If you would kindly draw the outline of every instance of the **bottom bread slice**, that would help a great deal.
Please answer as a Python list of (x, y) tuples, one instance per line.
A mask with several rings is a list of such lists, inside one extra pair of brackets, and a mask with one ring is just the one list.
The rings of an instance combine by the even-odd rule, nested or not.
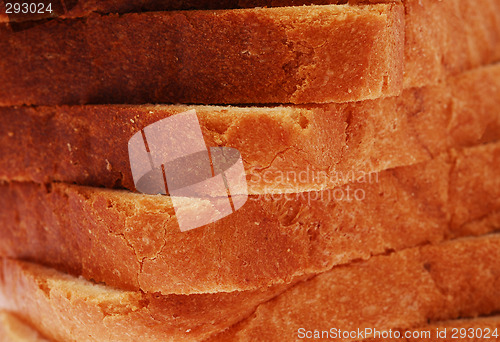
[(284, 285), (246, 292), (190, 295), (192, 296), (147, 294), (139, 291), (127, 291), (101, 285), (48, 268), (34, 264), (6, 259), (0, 259), (0, 309), (14, 312), (41, 332), (55, 341), (72, 342), (98, 341), (135, 342), (140, 340), (153, 342), (182, 341), (198, 341), (223, 330), (247, 316), (261, 303), (273, 298), (284, 290)]
[[(372, 331), (372, 335), (376, 337), (359, 341), (360, 342), (416, 342), (425, 339), (431, 341), (438, 340), (442, 342), (455, 342), (459, 337), (461, 342), (475, 342), (486, 341), (495, 342), (500, 341), (500, 316), (492, 316), (470, 319), (463, 319), (438, 322), (424, 326), (419, 328), (402, 331)], [(15, 314), (5, 311), (0, 311), (0, 342), (63, 342), (61, 341), (51, 341), (41, 336), (38, 331), (21, 320)], [(311, 336), (323, 333), (321, 332), (311, 332)], [(386, 338), (387, 334), (392, 337)]]
[[(336, 330), (321, 331), (319, 330), (310, 331), (302, 330), (301, 333), (305, 340), (315, 340), (324, 338), (328, 336), (333, 340), (342, 341), (344, 335), (347, 338), (356, 336), (363, 339), (356, 342), (418, 342), (423, 341), (438, 342), (450, 342), (459, 340), (462, 342), (472, 342), (487, 341), (491, 342), (500, 341), (500, 316), (497, 315), (483, 317), (442, 321), (431, 323), (417, 328), (402, 330), (394, 329), (380, 330), (375, 328), (361, 329), (352, 331)], [(369, 335), (371, 338), (364, 338)]]
[[(368, 261), (337, 267), (308, 281), (300, 283), (270, 301), (259, 306), (251, 316), (218, 336), (213, 337), (210, 341), (294, 341), (303, 339), (302, 333), (309, 331), (329, 331), (333, 329), (348, 331), (369, 328), (381, 330), (398, 329), (409, 329), (425, 325), (429, 321), (436, 321), (489, 314), (500, 310), (500, 234), (475, 238), (468, 238), (415, 248), (385, 256), (375, 257)], [(356, 335), (341, 340), (350, 341), (360, 340)], [(333, 339), (330, 335), (325, 340)]]
[[(442, 342), (449, 342), (456, 341), (459, 337), (461, 342), (476, 342), (487, 340), (493, 342), (500, 341), (500, 316), (492, 316), (470, 319), (450, 320), (427, 325), (419, 328), (403, 331), (391, 331), (389, 332), (373, 330), (372, 334), (376, 337), (359, 341), (360, 342), (377, 342), (381, 341), (390, 342), (414, 342), (424, 339), (431, 340), (438, 339)], [(42, 336), (38, 331), (20, 319), (15, 314), (5, 311), (0, 311), (0, 342), (63, 342), (61, 341), (51, 341)], [(323, 332), (311, 332), (311, 337), (315, 334), (320, 334)], [(388, 334), (391, 338), (385, 338)]]
[(418, 342), (422, 341), (439, 342), (450, 342), (454, 341), (469, 342), (491, 342), (500, 341), (500, 315), (491, 316), (469, 319), (461, 319), (438, 322), (414, 329), (405, 330), (401, 331), (397, 330), (392, 333), (372, 330), (373, 338), (366, 339), (361, 342)]
[(14, 314), (6, 311), (0, 311), (0, 342), (52, 342), (45, 338), (35, 329), (20, 319)]
[[(45, 335), (57, 341), (197, 341), (230, 326), (231, 322), (240, 321), (222, 334), (212, 337), (214, 341), (297, 341), (300, 328), (326, 330), (335, 327), (343, 330), (370, 327), (381, 329), (408, 329), (425, 325), (428, 320), (443, 320), (489, 314), (500, 309), (500, 235), (490, 235), (485, 237), (461, 239), (436, 245), (423, 246), (335, 268), (314, 278), (297, 284), (279, 295), (281, 289), (271, 288), (261, 292), (242, 292), (199, 295), (145, 295), (140, 292), (118, 290), (64, 274), (49, 268), (25, 262), (3, 259), (0, 270), (0, 304), (3, 309), (15, 312)], [(266, 298), (276, 297), (266, 302)]]

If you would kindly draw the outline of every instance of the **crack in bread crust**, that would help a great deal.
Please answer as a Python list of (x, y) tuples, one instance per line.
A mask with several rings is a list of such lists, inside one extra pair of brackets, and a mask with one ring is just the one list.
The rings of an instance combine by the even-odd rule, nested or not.
[[(171, 203), (167, 197), (135, 194), (129, 192), (54, 183), (50, 193), (33, 183), (10, 183), (1, 187), (0, 229), (5, 239), (0, 240), (0, 251), (2, 255), (36, 261), (78, 275), (114, 286), (153, 293), (207, 293), (249, 290), (272, 284), (283, 284), (297, 276), (324, 272), (334, 266), (394, 250), (398, 250), (429, 242), (438, 242), (452, 237), (489, 232), (499, 228), (493, 217), (482, 224), (471, 223), (466, 231), (462, 227), (468, 222), (474, 222), (500, 209), (499, 179), (497, 171), (500, 143), (493, 143), (457, 150), (452, 161), (446, 153), (428, 162), (386, 171), (380, 174), (376, 182), (351, 183), (343, 187), (319, 192), (280, 195), (272, 197), (250, 196), (245, 206), (226, 218), (202, 228), (182, 233), (178, 229)], [(340, 193), (347, 195), (349, 189), (363, 190), (363, 200), (339, 200), (335, 194)], [(26, 230), (19, 232), (17, 218), (21, 219)], [(451, 172), (453, 160), (458, 160), (460, 167)], [(189, 206), (196, 214), (200, 214), (198, 206)], [(481, 181), (484, 174), (488, 174), (488, 184)], [(52, 241), (50, 251), (45, 244), (48, 240)], [(480, 167), (483, 173), (475, 172)]]

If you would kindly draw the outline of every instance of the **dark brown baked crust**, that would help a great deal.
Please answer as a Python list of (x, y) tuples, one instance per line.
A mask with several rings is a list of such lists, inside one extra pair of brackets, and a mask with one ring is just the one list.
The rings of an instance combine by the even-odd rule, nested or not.
[(124, 103), (187, 103), (210, 104), (267, 103), (311, 103), (342, 102), (398, 95), (402, 90), (404, 16), (402, 4), (377, 4), (362, 6), (323, 6), (267, 8), (213, 11), (157, 12), (117, 15), (91, 15), (82, 20), (54, 20), (22, 30), (13, 30), (6, 24), (0, 25), (0, 80), (4, 89), (0, 94), (0, 105), (37, 104)]
[[(0, 22), (19, 22), (40, 20), (54, 18), (62, 18), (67, 19), (87, 17), (92, 13), (106, 14), (117, 13), (123, 14), (133, 12), (163, 11), (182, 10), (206, 10), (229, 9), (260, 7), (279, 7), (290, 6), (313, 5), (344, 4), (348, 2), (347, 0), (80, 0), (76, 1), (72, 0), (53, 1), (49, 0), (39, 0), (38, 3), (42, 3), (47, 6), (50, 2), (53, 12), (19, 14), (9, 16), (6, 12), (5, 3), (0, 1)], [(364, 3), (370, 3), (397, 2), (397, 0), (382, 1), (372, 1), (368, 0)], [(363, 3), (363, 1), (354, 0), (349, 2), (356, 3)], [(63, 1), (65, 6), (60, 6)]]
[[(349, 13), (367, 7), (332, 5), (326, 8), (346, 13), (346, 21), (331, 33), (328, 20), (321, 19), (325, 26), (302, 24), (300, 18), (313, 18), (319, 8), (309, 7), (233, 10), (220, 12), (160, 13), (131, 14), (120, 17), (91, 15), (81, 20), (54, 21), (12, 34), (7, 25), (3, 24), (0, 56), (5, 62), (0, 74), (4, 88), (0, 101), (1, 105), (32, 104), (128, 103), (299, 103), (352, 101), (400, 93), (402, 88), (417, 87), (432, 84), (451, 74), (455, 74), (500, 60), (500, 0), (453, 0), (447, 1), (425, 0), (408, 0), (404, 2), (405, 14), (365, 16), (349, 22)], [(136, 2), (114, 2), (109, 9), (104, 1), (100, 13), (137, 10)], [(82, 2), (89, 9), (74, 8), (75, 17), (94, 11), (92, 2)], [(285, 16), (272, 17), (271, 13), (288, 13), (292, 13), (289, 23), (285, 24)], [(354, 1), (352, 2), (387, 2), (393, 7), (398, 1)], [(155, 9), (154, 2), (147, 2), (143, 8)], [(250, 2), (236, 6), (251, 7), (258, 4)], [(203, 2), (190, 7), (206, 7)], [(357, 28), (353, 31), (349, 29), (351, 24)], [(284, 1), (273, 5), (286, 5)]]

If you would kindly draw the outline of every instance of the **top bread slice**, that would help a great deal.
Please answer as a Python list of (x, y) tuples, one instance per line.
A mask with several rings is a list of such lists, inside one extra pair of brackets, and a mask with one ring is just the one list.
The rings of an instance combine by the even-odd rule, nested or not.
[(212, 11), (154, 12), (118, 15), (91, 15), (83, 20), (53, 20), (21, 29), (15, 29), (6, 23), (0, 24), (0, 78), (2, 85), (0, 105), (33, 104), (128, 103), (193, 103), (204, 104), (345, 102), (400, 94), (402, 88), (404, 28), (402, 4), (391, 3), (360, 6), (339, 5), (247, 9)]
[(236, 148), (241, 154), (247, 176), (248, 194), (278, 193), (294, 193), (327, 189), (346, 184), (355, 177), (391, 168), (419, 163), (430, 159), (449, 149), (493, 141), (500, 138), (500, 64), (475, 69), (450, 78), (438, 85), (406, 90), (402, 96), (347, 104), (307, 106), (256, 107), (159, 105), (120, 105), (29, 107), (0, 107), (0, 116), (4, 119), (0, 129), (0, 179), (8, 181), (32, 181), (43, 183), (58, 181), (92, 186), (119, 187), (135, 190), (129, 159), (128, 142), (132, 136), (152, 123), (189, 110), (195, 109), (207, 147), (220, 146)]
[[(0, 56), (5, 62), (0, 70), (4, 87), (0, 97), (0, 105), (33, 104), (129, 103), (172, 103), (225, 104), (256, 103), (317, 103), (354, 101), (401, 94), (402, 89), (433, 84), (446, 76), (496, 61), (500, 58), (499, 0), (480, 0), (473, 3), (465, 0), (435, 1), (408, 0), (404, 2), (405, 18), (394, 1), (388, 4), (316, 6), (234, 10), (211, 12), (149, 13), (125, 15), (120, 17), (91, 15), (83, 21), (54, 21), (15, 30), (4, 24), (1, 30)], [(30, 64), (22, 57), (10, 60), (9, 56), (30, 56)]]
[(59, 6), (58, 2), (52, 3), (51, 8), (52, 12), (48, 11), (36, 11), (41, 13), (32, 13), (33, 11), (26, 13), (7, 13), (5, 4), (0, 2), (0, 22), (16, 22), (31, 21), (52, 18), (62, 18), (66, 19), (86, 17), (94, 12), (103, 14), (118, 13), (122, 14), (132, 12), (155, 11), (188, 10), (196, 9), (201, 10), (228, 9), (259, 7), (276, 7), (318, 4), (316, 5), (337, 4), (346, 4), (348, 0), (239, 0), (81, 0), (76, 2), (70, 1), (63, 1), (65, 6)]
[(0, 264), (0, 306), (15, 312), (43, 333), (57, 341), (99, 342), (118, 341), (198, 341), (223, 330), (234, 322), (241, 322), (213, 340), (246, 341), (295, 341), (300, 327), (310, 330), (333, 326), (343, 329), (350, 328), (405, 329), (425, 326), (429, 320), (435, 321), (486, 315), (500, 309), (500, 298), (497, 285), (499, 268), (500, 239), (497, 235), (478, 238), (458, 240), (433, 246), (423, 246), (335, 268), (310, 280), (300, 282), (283, 292), (276, 293), (274, 288), (260, 291), (181, 296), (146, 295), (140, 292), (123, 291), (85, 281), (35, 264), (3, 259)]
[(500, 162), (500, 142), (443, 154), (429, 162), (387, 171), (369, 178), (360, 179), (343, 187), (321, 192), (262, 196), (251, 196), (242, 208), (221, 220), (187, 232), (180, 232), (177, 219), (182, 215), (208, 217), (214, 213), (204, 201), (184, 198), (174, 213), (170, 197), (136, 194), (128, 192), (55, 183), (46, 187), (32, 183), (11, 183), (0, 186), (0, 255), (50, 265), (60, 270), (120, 288), (166, 294), (174, 293), (181, 294), (251, 290), (274, 284), (290, 283), (296, 277), (325, 271), (334, 266), (373, 255), (452, 238), (458, 236), (483, 234), (500, 229), (500, 176), (497, 169)]

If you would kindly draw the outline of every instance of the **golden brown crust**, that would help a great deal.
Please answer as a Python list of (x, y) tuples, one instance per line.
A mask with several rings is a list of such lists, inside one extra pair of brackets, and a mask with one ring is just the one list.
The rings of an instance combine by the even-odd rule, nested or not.
[[(209, 341), (290, 341), (299, 340), (299, 329), (326, 331), (335, 328), (347, 331), (374, 327), (379, 330), (398, 329), (409, 329), (426, 325), (428, 321), (435, 321), (489, 314), (500, 309), (500, 262), (500, 236), (493, 235), (488, 237), (465, 239), (412, 249), (385, 256), (375, 257), (368, 261), (335, 268), (308, 281), (299, 284), (268, 302), (260, 305), (253, 315)], [(342, 341), (357, 340), (358, 338), (347, 338)]]
[(439, 1), (433, 0), (405, 0), (405, 21), (405, 65), (416, 65), (416, 68), (405, 68), (405, 76), (404, 87), (410, 86), (414, 87), (432, 83), (450, 74), (454, 74), (496, 61), (500, 58), (500, 0), (488, 0), (471, 2), (466, 0)]
[(0, 95), (0, 105), (33, 104), (128, 103), (196, 103), (200, 104), (277, 103), (312, 103), (343, 102), (375, 98), (400, 94), (402, 88), (403, 28), (403, 6), (398, 4), (377, 4), (364, 6), (324, 6), (265, 8), (213, 11), (157, 12), (105, 16), (93, 14), (82, 20), (54, 20), (22, 30), (13, 30), (6, 24), (0, 26), (0, 57), (4, 62), (0, 67), (0, 73), (4, 91)]
[[(494, 219), (500, 210), (500, 177), (496, 171), (500, 161), (500, 143), (469, 148), (450, 157), (445, 154), (429, 162), (410, 167), (404, 167), (365, 177), (343, 187), (323, 192), (268, 196), (251, 196), (243, 207), (228, 217), (209, 225), (187, 232), (180, 232), (169, 197), (133, 194), (128, 192), (58, 184), (52, 184), (48, 189), (32, 183), (15, 183), (3, 185), (0, 200), (0, 250), (2, 255), (34, 261), (100, 282), (128, 289), (141, 289), (147, 292), (178, 293), (187, 294), (252, 289), (271, 284), (289, 282), (294, 276), (322, 272), (334, 266), (390, 250), (397, 250), (465, 234), (474, 235), (496, 230), (500, 227)], [(186, 210), (200, 215), (204, 207), (186, 200)], [(483, 184), (484, 172), (492, 178)], [(482, 206), (473, 206), (473, 202), (480, 202)], [(462, 208), (471, 208), (469, 212), (462, 212)]]
[[(102, 106), (12, 107), (0, 108), (0, 114), (4, 120), (0, 128), (0, 179), (7, 180), (44, 182), (59, 181), (94, 186), (134, 188), (127, 149), (128, 141), (137, 131), (158, 120), (191, 109), (196, 109), (207, 146), (227, 146), (237, 148), (242, 156), (248, 176), (249, 192), (255, 194), (312, 191), (346, 184), (345, 176), (351, 172), (368, 173), (425, 161), (452, 147), (468, 146), (500, 139), (500, 65), (493, 65), (464, 73), (437, 86), (406, 90), (401, 97), (338, 105), (277, 107), (151, 106), (130, 106), (124, 105)], [(20, 147), (24, 152), (23, 156), (18, 153)]]

